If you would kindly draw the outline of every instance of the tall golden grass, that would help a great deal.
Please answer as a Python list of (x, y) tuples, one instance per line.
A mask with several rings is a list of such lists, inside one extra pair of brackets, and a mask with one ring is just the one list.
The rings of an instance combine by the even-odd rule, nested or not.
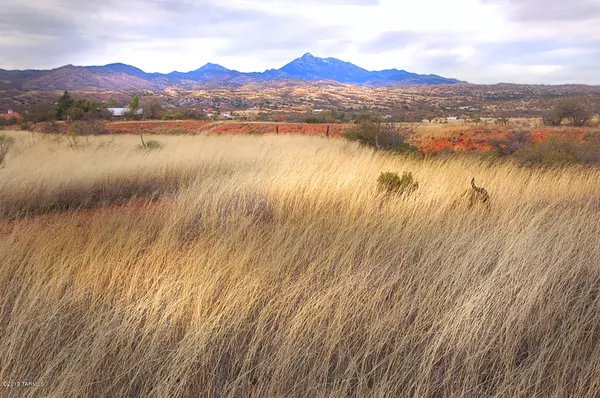
[[(137, 137), (89, 138), (72, 150), (63, 139), (20, 135), (0, 174), (0, 382), (36, 381), (36, 387), (2, 387), (2, 396), (311, 397), (377, 396), (382, 397), (596, 397), (600, 389), (600, 170), (594, 169), (529, 170), (506, 164), (493, 165), (472, 159), (412, 160), (373, 152), (343, 141), (283, 136), (241, 137), (159, 137), (164, 149), (147, 153), (136, 151)], [(408, 198), (382, 199), (375, 184), (380, 171), (406, 171), (413, 172), (421, 187)], [(491, 193), (490, 210), (455, 205), (473, 177)]]

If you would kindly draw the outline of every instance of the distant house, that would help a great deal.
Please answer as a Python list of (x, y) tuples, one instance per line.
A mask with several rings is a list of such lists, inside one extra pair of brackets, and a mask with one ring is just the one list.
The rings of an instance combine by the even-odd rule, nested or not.
[(420, 122), (425, 123), (430, 123), (430, 120), (428, 119), (424, 119)]
[(321, 109), (314, 109), (313, 112), (315, 114), (321, 113), (324, 111)]
[(392, 115), (386, 115), (382, 118), (385, 119), (391, 119), (392, 117)]
[(0, 118), (7, 120), (14, 119), (22, 119), (23, 117), (22, 115), (16, 112), (11, 109), (10, 109), (6, 112), (0, 112)]
[(458, 117), (456, 116), (450, 116), (452, 117), (447, 117), (446, 120), (451, 121), (459, 120), (458, 119)]
[[(111, 112), (112, 116), (119, 117), (121, 117), (130, 112), (129, 108), (107, 108), (108, 111)], [(142, 115), (143, 113), (143, 109), (139, 109), (134, 113), (137, 115)]]

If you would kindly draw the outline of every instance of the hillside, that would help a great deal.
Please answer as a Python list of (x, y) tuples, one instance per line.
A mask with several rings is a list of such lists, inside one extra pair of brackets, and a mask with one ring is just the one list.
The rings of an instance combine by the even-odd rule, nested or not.
[(103, 70), (97, 71), (93, 69), (71, 65), (67, 65), (50, 71), (39, 73), (29, 78), (24, 79), (20, 88), (24, 90), (77, 90), (83, 88), (90, 90), (126, 90), (149, 89), (153, 88), (153, 84), (147, 80), (130, 74), (123, 71), (115, 71), (111, 72)]

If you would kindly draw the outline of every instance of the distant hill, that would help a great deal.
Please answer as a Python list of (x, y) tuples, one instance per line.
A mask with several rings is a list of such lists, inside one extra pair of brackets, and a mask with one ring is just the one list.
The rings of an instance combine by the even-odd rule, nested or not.
[(41, 91), (48, 90), (123, 90), (154, 89), (154, 84), (147, 79), (122, 71), (112, 70), (111, 72), (110, 67), (85, 67), (68, 65), (53, 70), (41, 72), (23, 80), (20, 89)]
[(308, 53), (303, 56), (282, 67), (280, 71), (292, 77), (304, 80), (331, 80), (345, 83), (362, 84), (368, 81), (374, 72), (370, 72), (351, 63), (342, 61), (334, 58), (318, 58)]
[(196, 70), (184, 73), (175, 71), (168, 74), (147, 73), (138, 68), (126, 64), (118, 63), (101, 66), (78, 66), (68, 65), (56, 69), (43, 71), (39, 70), (9, 71), (0, 69), (0, 87), (22, 90), (48, 91), (53, 90), (92, 90), (96, 91), (113, 90), (125, 90), (162, 89), (174, 86), (189, 88), (199, 85), (220, 84), (237, 86), (253, 83), (267, 82), (279, 80), (328, 81), (376, 87), (451, 84), (460, 83), (459, 80), (441, 77), (436, 75), (421, 75), (401, 70), (368, 71), (351, 63), (332, 58), (320, 58), (308, 53), (277, 70), (273, 69), (262, 72), (245, 73), (228, 69), (220, 65), (209, 63)]

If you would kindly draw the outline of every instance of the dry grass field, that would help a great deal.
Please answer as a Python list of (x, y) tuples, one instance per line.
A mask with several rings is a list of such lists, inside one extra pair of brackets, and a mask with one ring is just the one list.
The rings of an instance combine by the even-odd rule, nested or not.
[[(489, 164), (470, 158), (415, 160), (373, 152), (343, 140), (293, 136), (155, 136), (163, 148), (153, 151), (138, 151), (139, 136), (92, 137), (69, 143), (64, 137), (11, 132), (17, 140), (0, 172), (0, 365), (0, 397), (94, 397), (348, 397), (595, 397), (600, 393), (600, 169), (572, 168), (546, 170), (522, 169), (508, 163)], [(381, 171), (412, 172), (421, 187), (409, 197), (385, 198), (377, 192), (377, 179)], [(468, 209), (460, 198), (473, 176), (490, 192), (492, 206)], [(18, 387), (16, 382), (36, 382), (36, 386)]]

